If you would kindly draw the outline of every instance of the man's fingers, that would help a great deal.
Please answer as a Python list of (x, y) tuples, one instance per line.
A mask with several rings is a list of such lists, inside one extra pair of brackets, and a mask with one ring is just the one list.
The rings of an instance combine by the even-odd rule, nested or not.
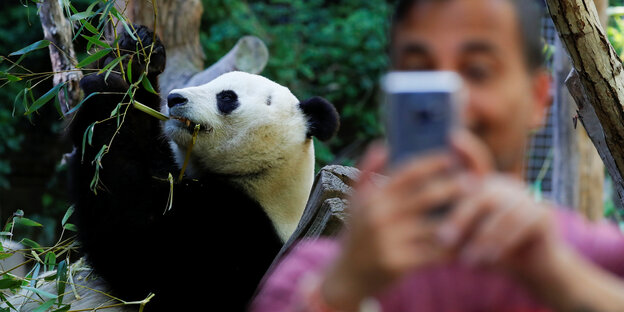
[(365, 183), (369, 183), (371, 176), (382, 171), (386, 165), (388, 154), (386, 147), (380, 143), (372, 143), (369, 147), (363, 158), (358, 166), (360, 170), (360, 176), (356, 185), (356, 189), (359, 184)]
[(457, 247), (457, 245), (468, 239), (479, 223), (489, 212), (492, 206), (492, 198), (491, 194), (483, 192), (476, 195), (467, 197), (456, 203), (454, 208), (444, 221), (439, 230), (438, 235), (441, 242), (449, 247)]
[(470, 264), (488, 264), (498, 260), (503, 253), (507, 253), (513, 247), (511, 243), (514, 239), (518, 239), (528, 227), (523, 222), (528, 220), (522, 215), (527, 213), (518, 208), (524, 204), (524, 197), (514, 196), (508, 196), (506, 202), (497, 202), (493, 204), (497, 206), (490, 214), (481, 221), (480, 225), (472, 234), (469, 240), (465, 244), (461, 253), (461, 257)]
[(468, 184), (470, 180), (466, 175), (457, 174), (447, 177), (440, 177), (431, 181), (420, 188), (411, 192), (403, 201), (398, 204), (401, 212), (398, 217), (421, 216), (433, 213), (435, 209), (439, 209), (446, 205), (451, 204), (466, 193), (470, 188)]
[(386, 186), (390, 193), (396, 195), (402, 195), (415, 191), (424, 184), (429, 182), (437, 176), (448, 174), (455, 164), (455, 161), (450, 154), (441, 154), (441, 153), (420, 157), (398, 168), (393, 176), (392, 181)]
[(486, 144), (468, 131), (457, 131), (451, 138), (451, 143), (454, 150), (468, 170), (470, 170), (478, 175), (484, 175), (493, 171), (495, 166), (494, 160)]
[(433, 261), (439, 259), (445, 254), (445, 250), (437, 243), (436, 234), (436, 225), (407, 218), (401, 222), (390, 228), (382, 235), (378, 236), (383, 239), (383, 244), (379, 247), (383, 249), (379, 254), (384, 256), (380, 260), (381, 266), (392, 272), (405, 272)]

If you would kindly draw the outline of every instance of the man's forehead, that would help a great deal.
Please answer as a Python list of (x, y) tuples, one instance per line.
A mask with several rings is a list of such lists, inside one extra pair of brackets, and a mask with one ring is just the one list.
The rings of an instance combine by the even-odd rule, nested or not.
[(501, 43), (520, 39), (520, 30), (513, 4), (507, 0), (457, 0), (435, 1), (425, 1), (412, 7), (402, 22), (398, 24), (394, 34), (396, 39), (395, 43), (404, 42), (424, 43), (429, 39), (435, 38), (437, 42), (445, 40), (450, 40), (456, 45), (463, 47), (471, 42), (486, 41), (502, 41)]

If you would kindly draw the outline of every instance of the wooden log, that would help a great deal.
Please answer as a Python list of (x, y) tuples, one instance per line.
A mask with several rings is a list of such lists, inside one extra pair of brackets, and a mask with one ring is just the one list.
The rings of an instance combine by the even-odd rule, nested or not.
[(10, 257), (0, 260), (0, 272), (7, 272), (13, 275), (20, 277), (25, 277), (27, 273), (25, 264), (23, 265), (26, 260), (22, 251), (25, 247), (19, 243), (13, 241), (1, 239), (0, 244), (4, 253), (12, 254)]
[[(347, 220), (348, 210), (348, 199), (352, 192), (352, 186), (357, 181), (359, 174), (359, 170), (352, 167), (333, 165), (329, 165), (322, 168), (316, 176), (309, 199), (298, 226), (292, 235), (277, 255), (268, 272), (277, 265), (283, 256), (288, 253), (296, 242), (304, 238), (309, 239), (313, 239), (321, 237), (329, 237), (338, 235), (343, 228), (348, 226)], [(379, 185), (386, 183), (387, 178), (376, 174), (373, 178), (373, 182)]]

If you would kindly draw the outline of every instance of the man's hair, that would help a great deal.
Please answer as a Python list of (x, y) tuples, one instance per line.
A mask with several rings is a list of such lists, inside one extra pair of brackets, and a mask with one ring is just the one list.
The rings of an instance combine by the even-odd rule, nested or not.
[[(509, 1), (514, 5), (517, 18), (520, 28), (522, 44), (527, 64), (530, 70), (535, 70), (544, 67), (544, 56), (543, 49), (544, 45), (542, 41), (541, 32), (541, 19), (543, 15), (543, 9), (542, 5), (537, 4), (535, 0), (503, 0)], [(392, 30), (393, 34), (396, 26), (406, 18), (413, 7), (428, 2), (447, 2), (452, 0), (399, 0), (396, 5), (392, 19)]]

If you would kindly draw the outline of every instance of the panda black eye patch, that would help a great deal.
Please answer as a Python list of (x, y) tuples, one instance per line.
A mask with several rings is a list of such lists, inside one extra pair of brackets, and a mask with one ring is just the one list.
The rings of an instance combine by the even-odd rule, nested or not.
[(222, 114), (227, 115), (233, 111), (239, 106), (238, 97), (234, 91), (230, 90), (225, 90), (220, 92), (216, 95), (217, 101), (217, 105), (219, 110)]

